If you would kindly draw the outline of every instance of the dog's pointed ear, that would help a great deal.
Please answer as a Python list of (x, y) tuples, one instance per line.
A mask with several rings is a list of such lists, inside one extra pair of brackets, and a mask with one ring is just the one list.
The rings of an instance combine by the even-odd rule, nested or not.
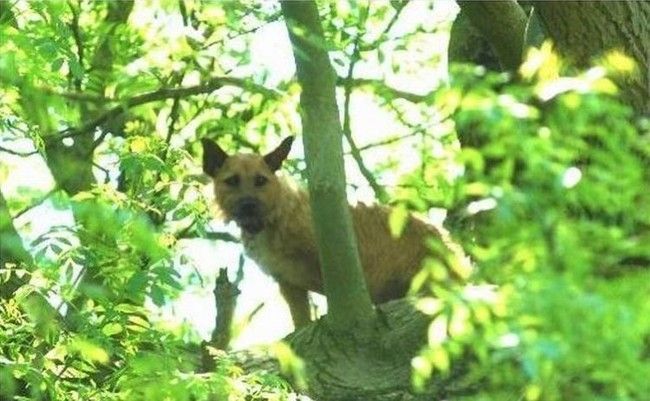
[(287, 157), (290, 151), (294, 137), (290, 136), (283, 140), (281, 144), (275, 149), (269, 153), (264, 156), (264, 159), (269, 168), (273, 171), (277, 170), (281, 167), (282, 163)]
[(214, 176), (218, 168), (220, 168), (228, 157), (228, 155), (213, 141), (204, 137), (201, 141), (203, 148), (203, 172), (209, 176)]

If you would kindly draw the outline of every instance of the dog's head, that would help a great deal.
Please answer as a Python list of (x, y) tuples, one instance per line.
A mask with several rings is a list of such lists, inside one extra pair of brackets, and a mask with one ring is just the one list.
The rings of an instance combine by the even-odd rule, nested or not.
[(246, 154), (227, 155), (214, 141), (207, 139), (202, 139), (203, 151), (203, 171), (213, 179), (216, 203), (223, 212), (227, 220), (233, 220), (239, 225), (241, 229), (250, 234), (257, 234), (264, 228), (267, 222), (267, 217), (277, 205), (280, 199), (279, 181), (275, 174), (289, 153), (294, 137), (288, 137), (275, 149), (266, 155)]

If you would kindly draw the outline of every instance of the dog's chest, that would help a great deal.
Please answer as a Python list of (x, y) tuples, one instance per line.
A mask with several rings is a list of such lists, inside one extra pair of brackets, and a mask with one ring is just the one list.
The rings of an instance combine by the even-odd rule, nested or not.
[(312, 260), (298, 249), (294, 249), (289, 241), (284, 241), (277, 237), (273, 236), (272, 232), (265, 231), (251, 238), (244, 238), (243, 243), (247, 256), (254, 260), (264, 272), (279, 280), (285, 281), (306, 289), (318, 291), (320, 286), (320, 274), (317, 260)]

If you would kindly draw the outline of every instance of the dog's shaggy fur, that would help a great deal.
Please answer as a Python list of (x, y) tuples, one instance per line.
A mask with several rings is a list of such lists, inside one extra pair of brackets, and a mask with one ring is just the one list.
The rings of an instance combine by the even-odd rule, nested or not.
[[(282, 294), (289, 306), (295, 326), (302, 326), (311, 320), (307, 295), (307, 290), (322, 293), (322, 280), (307, 191), (297, 189), (286, 180), (276, 176), (275, 172), (289, 153), (292, 138), (287, 138), (279, 147), (265, 156), (250, 154), (237, 154), (229, 156), (212, 141), (203, 140), (204, 153), (203, 164), (204, 172), (213, 178), (216, 202), (226, 220), (234, 220), (242, 230), (242, 239), (247, 255), (278, 282)], [(350, 208), (365, 277), (373, 302), (380, 303), (404, 296), (414, 275), (421, 269), (424, 257), (432, 257), (440, 261), (446, 272), (468, 271), (467, 265), (460, 268), (453, 263), (467, 263), (459, 248), (448, 239), (448, 235), (441, 229), (428, 224), (417, 218), (410, 216), (401, 236), (395, 239), (391, 234), (388, 224), (389, 209), (379, 205), (371, 206), (360, 204)], [(440, 246), (427, 246), (424, 241), (430, 237)]]

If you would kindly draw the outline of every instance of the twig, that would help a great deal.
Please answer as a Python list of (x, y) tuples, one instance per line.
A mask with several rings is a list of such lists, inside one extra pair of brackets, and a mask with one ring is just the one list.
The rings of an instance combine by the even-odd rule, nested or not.
[[(362, 174), (369, 184), (378, 200), (382, 203), (388, 202), (388, 195), (383, 187), (377, 183), (372, 173), (367, 167), (364, 162), (360, 152), (353, 138), (351, 131), (350, 103), (351, 99), (352, 87), (351, 82), (353, 77), (355, 65), (360, 59), (359, 45), (361, 33), (357, 32), (357, 37), (354, 44), (354, 49), (350, 59), (345, 87), (344, 115), (342, 131), (350, 146), (351, 154), (358, 166)], [(359, 25), (361, 26), (366, 18), (360, 18)]]
[(179, 115), (180, 97), (175, 97), (171, 108), (170, 115), (170, 122), (169, 122), (165, 140), (166, 145), (161, 159), (166, 162), (169, 152), (169, 148), (172, 136), (174, 132), (174, 128), (178, 120)]
[[(414, 103), (418, 103), (426, 100), (429, 95), (420, 95), (413, 93), (404, 91), (387, 86), (384, 81), (365, 78), (354, 78), (350, 80), (350, 86), (356, 87), (369, 86), (379, 91), (383, 91), (387, 93), (390, 93), (395, 97), (404, 99)], [(348, 77), (337, 77), (337, 85), (345, 85), (348, 80)]]
[(384, 39), (397, 21), (401, 13), (404, 9), (408, 3), (408, 0), (403, 2), (398, 2), (398, 6), (395, 13), (387, 25), (379, 36), (374, 42), (364, 45), (359, 45), (359, 51), (369, 51), (377, 49), (384, 41), (381, 39)]
[(214, 240), (218, 240), (228, 242), (238, 243), (241, 241), (234, 236), (233, 235), (226, 232), (209, 232), (207, 233), (206, 233), (204, 238), (207, 239)]
[(40, 205), (46, 201), (51, 195), (58, 191), (59, 188), (55, 186), (55, 187), (31, 204), (27, 206), (15, 214), (12, 218), (14, 220), (18, 218), (30, 210)]
[(364, 151), (373, 148), (377, 147), (386, 146), (402, 140), (416, 135), (420, 132), (415, 131), (414, 132), (410, 132), (406, 134), (392, 137), (379, 141), (371, 143), (358, 147), (358, 151)]
[(110, 174), (109, 170), (105, 168), (97, 163), (93, 161), (92, 164), (95, 168), (97, 168), (103, 172), (105, 176), (104, 181), (105, 184), (109, 182), (110, 180)]
[(249, 34), (254, 33), (258, 30), (280, 19), (282, 13), (278, 12), (278, 13), (271, 15), (267, 20), (260, 24), (250, 29), (232, 34), (229, 34), (224, 37), (217, 39), (212, 42), (206, 44), (201, 48), (204, 50), (212, 46), (223, 43), (223, 42), (227, 41)]
[(179, 239), (191, 239), (198, 238), (212, 240), (217, 240), (227, 242), (238, 243), (241, 241), (231, 234), (226, 232), (208, 232), (203, 236), (199, 236), (192, 232), (191, 228), (193, 225), (185, 229), (175, 237)]
[(14, 155), (24, 157), (26, 157), (39, 153), (38, 151), (24, 152), (15, 151), (2, 146), (0, 146), (0, 151)]

